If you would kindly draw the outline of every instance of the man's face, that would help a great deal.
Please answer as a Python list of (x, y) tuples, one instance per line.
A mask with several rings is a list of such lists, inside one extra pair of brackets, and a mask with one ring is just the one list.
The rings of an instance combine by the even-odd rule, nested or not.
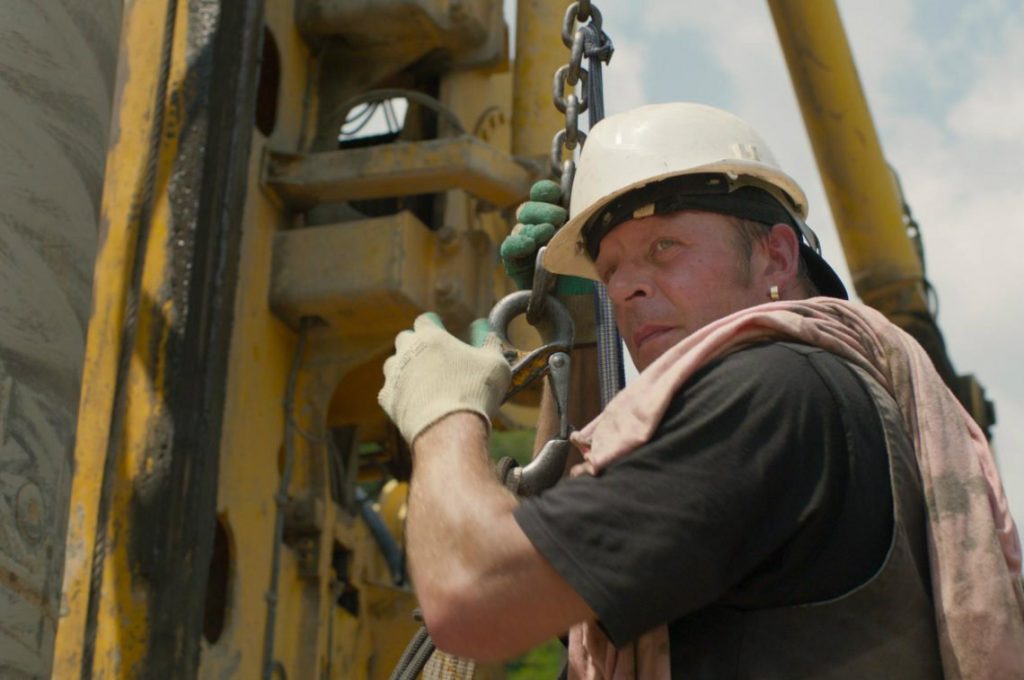
[(730, 218), (716, 213), (687, 211), (627, 221), (617, 227), (602, 239), (596, 266), (614, 305), (618, 328), (637, 367), (642, 371), (669, 348), (699, 328), (736, 311), (767, 301), (767, 285), (756, 267), (745, 267), (735, 243), (734, 226)]

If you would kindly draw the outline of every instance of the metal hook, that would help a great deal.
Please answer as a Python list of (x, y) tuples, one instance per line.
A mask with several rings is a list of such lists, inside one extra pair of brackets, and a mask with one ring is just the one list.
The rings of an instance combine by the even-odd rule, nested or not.
[(506, 395), (506, 399), (516, 394), (536, 379), (546, 374), (549, 370), (548, 359), (557, 352), (569, 352), (574, 338), (574, 325), (571, 315), (564, 305), (555, 297), (547, 295), (540, 321), (536, 326), (541, 333), (544, 344), (537, 349), (527, 352), (514, 348), (508, 337), (508, 326), (514, 318), (527, 312), (533, 291), (524, 290), (515, 292), (503, 298), (492, 309), (488, 320), (492, 328), (506, 348), (506, 357), (512, 365), (512, 381)]

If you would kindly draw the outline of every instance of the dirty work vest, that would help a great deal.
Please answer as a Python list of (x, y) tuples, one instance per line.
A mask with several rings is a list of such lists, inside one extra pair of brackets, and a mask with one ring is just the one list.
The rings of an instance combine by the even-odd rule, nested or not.
[[(670, 625), (674, 677), (684, 680), (725, 679), (761, 680), (778, 679), (852, 680), (856, 679), (931, 680), (943, 678), (931, 592), (926, 541), (927, 519), (921, 481), (912, 446), (893, 398), (861, 369), (854, 368), (878, 409), (887, 445), (892, 493), (894, 526), (891, 544), (882, 567), (868, 582), (835, 599), (809, 604), (751, 611), (715, 605)], [(785, 343), (801, 353), (820, 351), (813, 348)]]

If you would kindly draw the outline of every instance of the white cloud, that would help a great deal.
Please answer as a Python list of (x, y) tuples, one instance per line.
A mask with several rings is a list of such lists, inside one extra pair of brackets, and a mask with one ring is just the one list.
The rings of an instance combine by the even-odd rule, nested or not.
[(645, 44), (625, 36), (621, 36), (613, 39), (615, 50), (611, 62), (604, 70), (606, 115), (611, 115), (643, 105), (649, 101), (646, 87), (649, 71), (649, 52)]
[[(978, 78), (962, 100), (954, 107), (949, 116), (948, 125), (952, 131), (971, 143), (986, 144), (993, 143), (998, 144), (1009, 143), (1011, 147), (1019, 149), (1024, 142), (1024, 19), (1018, 16), (1016, 21), (1009, 21), (1002, 26), (999, 37), (1004, 49), (984, 55), (978, 69)], [(1024, 169), (1024, 160), (1018, 156), (1018, 170)]]

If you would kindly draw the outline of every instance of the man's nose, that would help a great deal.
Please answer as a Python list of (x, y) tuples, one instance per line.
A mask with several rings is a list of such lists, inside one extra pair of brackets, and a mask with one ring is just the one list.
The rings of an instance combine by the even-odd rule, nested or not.
[(649, 278), (636, 266), (626, 265), (620, 267), (608, 280), (607, 285), (609, 296), (615, 305), (627, 304), (650, 296), (653, 290)]

